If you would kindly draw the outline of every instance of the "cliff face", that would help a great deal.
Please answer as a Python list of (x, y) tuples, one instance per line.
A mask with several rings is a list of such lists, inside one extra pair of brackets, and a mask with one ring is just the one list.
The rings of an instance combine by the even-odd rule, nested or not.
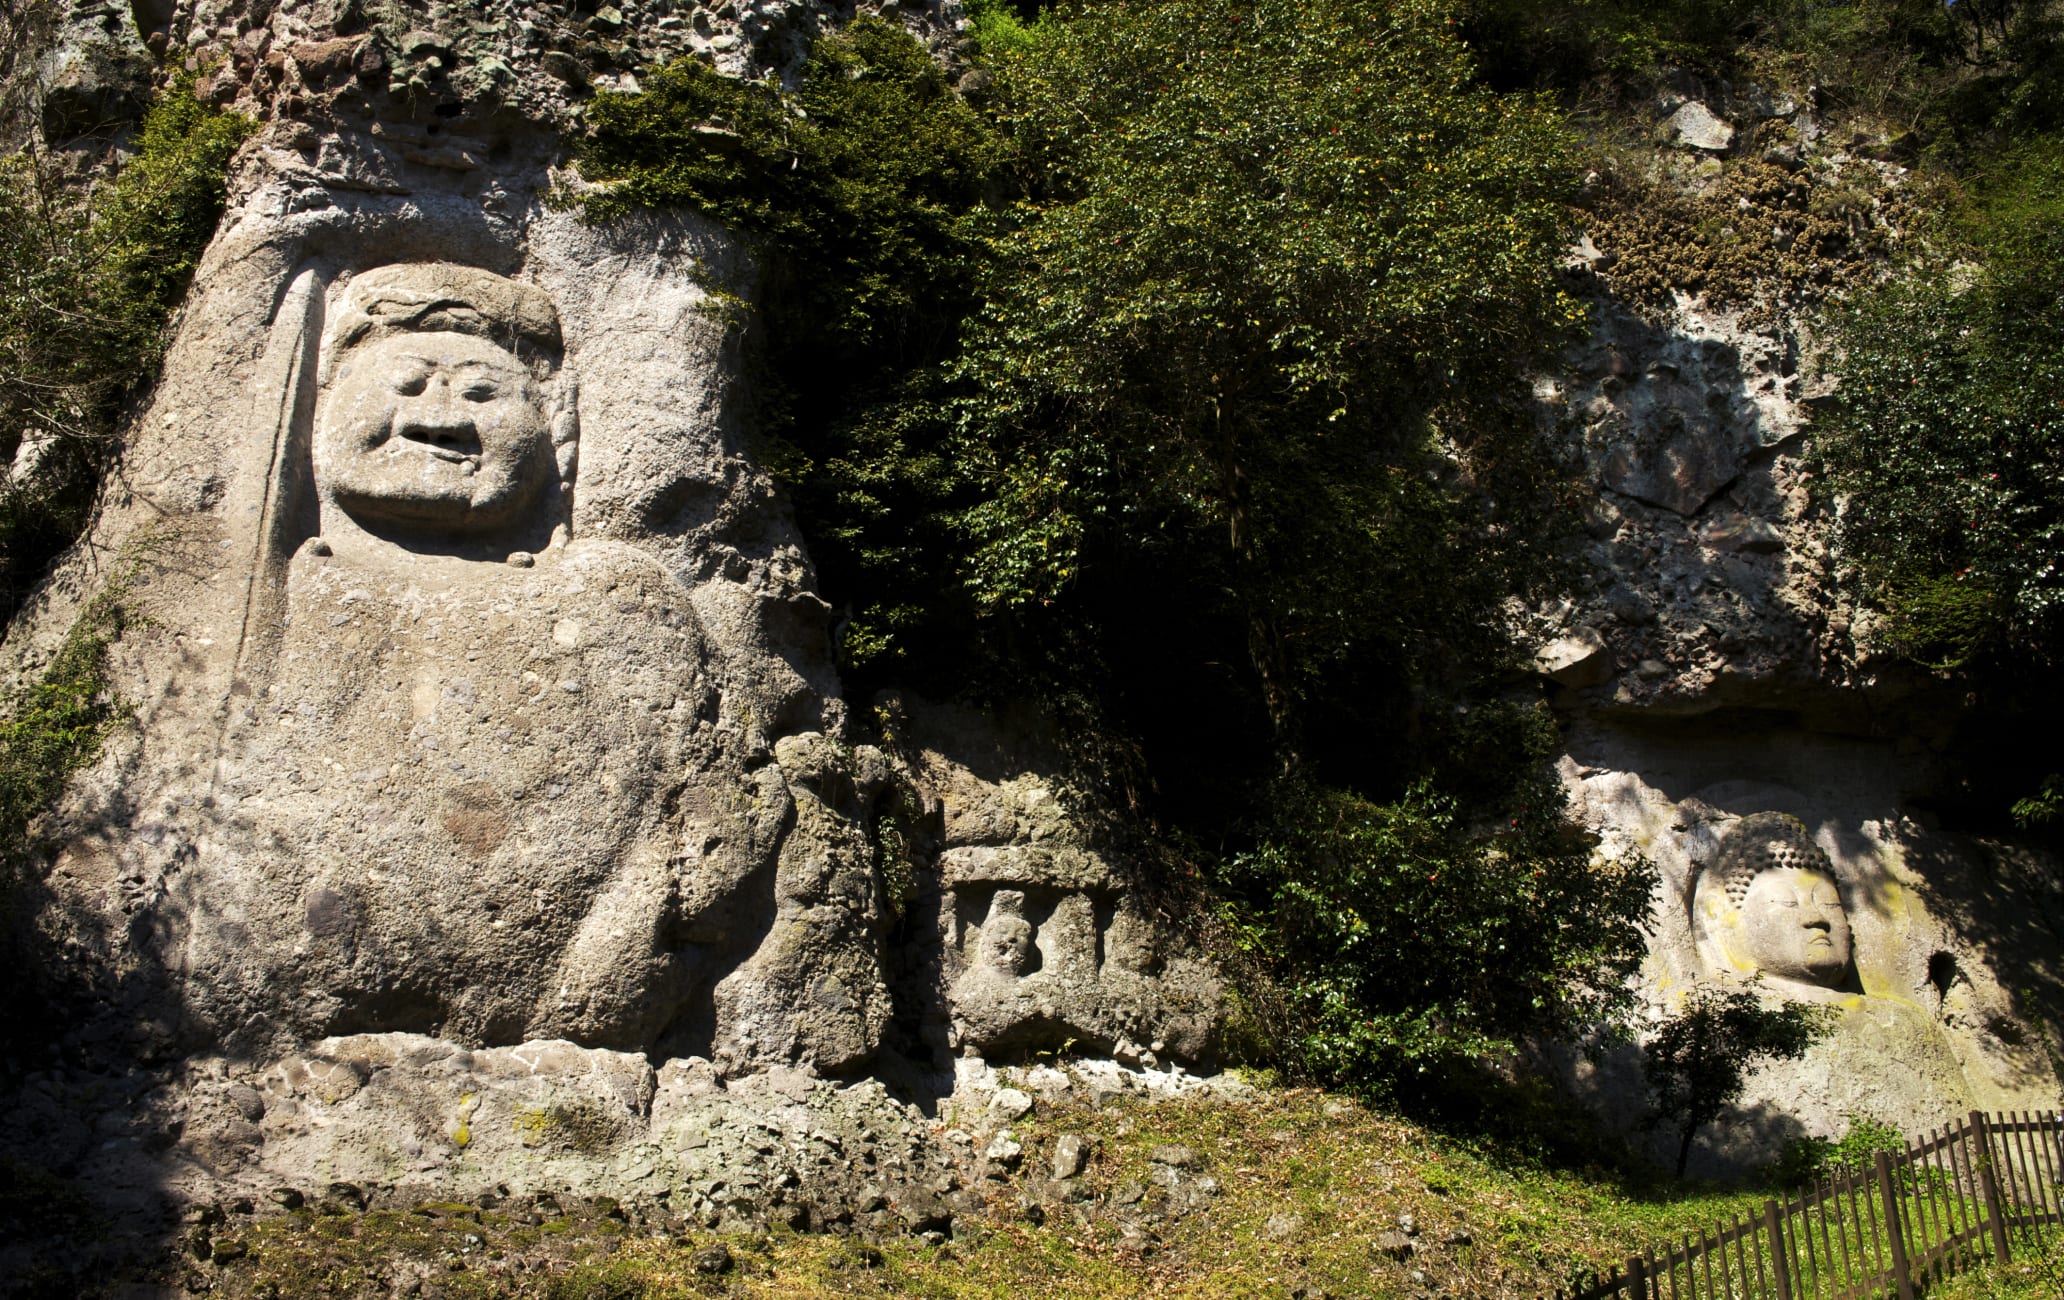
[[(33, 676), (91, 600), (112, 589), (133, 615), (111, 672), (134, 717), (37, 830), (51, 844), (38, 944), (78, 986), (53, 990), (77, 1024), (0, 1122), (9, 1150), (137, 1203), (338, 1182), (397, 1199), (471, 1195), (500, 1185), (656, 1197), (704, 1223), (943, 1227), (979, 1158), (927, 1128), (938, 1101), (994, 1093), (989, 1062), (1065, 1048), (1087, 1058), (1078, 1087), (1182, 1090), (1212, 1059), (1220, 980), (1148, 903), (1032, 733), (916, 702), (878, 701), (887, 744), (856, 744), (808, 556), (744, 430), (735, 313), (755, 270), (733, 235), (685, 215), (586, 224), (552, 202), (577, 99), (683, 53), (706, 52), (730, 73), (780, 73), (834, 11), (814, 5), (411, 6), (182, 2), (77, 12), (51, 30), (44, 135), (121, 122), (156, 57), (198, 74), (198, 94), (259, 120), (152, 397), (89, 537), (7, 634), (9, 672)], [(1861, 1111), (1912, 1128), (1962, 1109), (2052, 1103), (2053, 936), (2015, 890), (2018, 857), (1932, 832), (1907, 800), (1934, 775), (1903, 734), (1939, 715), (1919, 687), (1864, 657), (1799, 466), (1818, 381), (1807, 289), (1863, 274), (1895, 230), (1902, 169), (1827, 138), (1809, 105), (1749, 90), (1693, 87), (1654, 107), (1663, 145), (1579, 249), (1599, 329), (1541, 389), (1543, 418), (1589, 467), (1592, 588), (1569, 607), (1535, 612), (1570, 741), (1563, 769), (1581, 814), (1615, 848), (1640, 849), (1664, 868), (1645, 989), (1659, 1018), (1698, 982), (1737, 982), (1838, 1008), (1840, 1031), (1813, 1059), (1758, 1081), (1763, 1146), (1713, 1152), (1724, 1163)], [(1797, 968), (1750, 875), (1710, 884), (1751, 814), (1797, 817), (1796, 871), (1829, 882), (1847, 948)], [(1758, 231), (1747, 266), (1679, 265), (1669, 253), (1714, 210)], [(902, 5), (893, 16), (950, 62), (959, 15), (952, 6)], [(1626, 1055), (1576, 1077), (1622, 1114), (1638, 1085)]]
[[(2056, 901), (2023, 851), (1943, 833), (1923, 808), (1955, 780), (1939, 755), (1963, 701), (1916, 669), (1874, 653), (1851, 580), (1830, 557), (1828, 502), (1811, 491), (1806, 464), (1815, 411), (1839, 399), (1839, 363), (1812, 333), (1813, 312), (1831, 290), (1876, 276), (1912, 215), (1911, 175), (1880, 139), (1828, 130), (1812, 103), (1751, 87), (1684, 83), (1648, 107), (1656, 146), (1593, 185), (1607, 192), (1572, 268), (1591, 290), (1598, 328), (1542, 392), (1545, 424), (1573, 442), (1598, 493), (1587, 523), (1591, 588), (1570, 607), (1542, 612), (1541, 660), (1567, 728), (1563, 773), (1579, 814), (1616, 851), (1642, 851), (1662, 868), (1643, 989), (1657, 1022), (1699, 985), (1752, 986), (1769, 998), (1831, 1005), (1837, 1028), (1805, 1061), (1759, 1074), (1734, 1132), (1698, 1157), (1718, 1169), (1769, 1159), (1788, 1136), (1839, 1137), (1849, 1116), (1868, 1116), (1913, 1132), (1970, 1109), (2051, 1106), (2057, 1095)], [(1801, 981), (1754, 931), (1780, 916), (1796, 932), (1797, 907), (1714, 894), (1730, 842), (1766, 834), (1765, 812), (1796, 818), (1847, 928), (1845, 960)], [(1571, 1067), (1608, 1115), (1637, 1111), (1641, 1088), (1635, 1054), (1625, 1050), (1602, 1066)]]
[[(512, 1183), (671, 1199), (675, 1212), (710, 1223), (943, 1227), (973, 1152), (933, 1142), (927, 1126), (940, 1098), (995, 1090), (984, 1060), (1066, 1047), (1110, 1065), (1102, 1087), (1174, 1088), (1212, 1055), (1218, 979), (1136, 896), (1033, 742), (976, 719), (903, 704), (893, 751), (854, 744), (832, 659), (828, 615), (784, 504), (745, 447), (734, 309), (755, 270), (732, 236), (687, 216), (589, 225), (550, 204), (570, 102), (589, 84), (629, 85), (642, 64), (705, 49), (733, 71), (779, 69), (825, 14), (807, 6), (561, 11), (200, 4), (139, 13), (144, 32), (79, 16), (59, 41), (113, 48), (105, 68), (189, 50), (200, 96), (259, 119), (156, 385), (89, 536), (9, 632), (10, 669), (31, 679), (91, 600), (111, 593), (132, 629), (112, 647), (111, 687), (133, 714), (36, 830), (50, 845), (34, 942), (74, 1023), (5, 1120), (9, 1151), (137, 1203), (339, 1182), (400, 1199), (477, 1194)], [(953, 14), (915, 9), (904, 17), (918, 34), (950, 32)]]

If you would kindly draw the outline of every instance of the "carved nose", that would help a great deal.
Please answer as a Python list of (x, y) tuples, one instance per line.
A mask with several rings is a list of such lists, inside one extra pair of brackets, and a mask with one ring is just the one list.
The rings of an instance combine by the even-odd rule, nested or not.
[(396, 415), (394, 429), (398, 437), (424, 445), (450, 459), (477, 457), (480, 452), (479, 435), (471, 417), (451, 401), (448, 389), (440, 385), (419, 399), (405, 403)]

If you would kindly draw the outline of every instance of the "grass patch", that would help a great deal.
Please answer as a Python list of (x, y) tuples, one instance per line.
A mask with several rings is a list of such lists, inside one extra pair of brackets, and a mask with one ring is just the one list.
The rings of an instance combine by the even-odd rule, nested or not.
[[(1546, 1169), (1310, 1089), (1263, 1090), (1250, 1102), (1042, 1106), (1013, 1130), (1025, 1149), (1017, 1177), (984, 1184), (985, 1214), (960, 1220), (950, 1242), (783, 1234), (721, 1238), (633, 1210), (626, 1222), (595, 1206), (500, 1207), (463, 1215), (441, 1206), (357, 1214), (309, 1208), (266, 1220), (233, 1220), (195, 1234), (189, 1249), (226, 1262), (190, 1264), (223, 1296), (383, 1296), (421, 1284), (421, 1294), (561, 1300), (670, 1300), (674, 1297), (1097, 1297), (1389, 1296), (1423, 1291), (1530, 1300), (1640, 1245), (1759, 1205), (1763, 1193), (1702, 1190), (1647, 1196), (1614, 1178)], [(1091, 1154), (1077, 1185), (1094, 1214), (1078, 1217), (1062, 1204), (1032, 1215), (1020, 1203), (1031, 1184), (1046, 1177), (1060, 1136), (1083, 1138)], [(1410, 1231), (1413, 1253), (1402, 1261), (1380, 1249), (1380, 1234)], [(1190, 1168), (1174, 1173), (1169, 1148), (1188, 1147)], [(728, 1265), (711, 1259), (720, 1243)]]

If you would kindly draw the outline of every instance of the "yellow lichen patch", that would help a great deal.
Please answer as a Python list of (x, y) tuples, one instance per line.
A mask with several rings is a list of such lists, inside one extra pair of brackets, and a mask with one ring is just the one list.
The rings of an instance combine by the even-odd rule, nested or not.
[(524, 1148), (535, 1148), (544, 1144), (553, 1121), (549, 1110), (544, 1107), (523, 1107), (518, 1109), (512, 1119), (512, 1125)]
[(460, 1099), (456, 1126), (450, 1136), (455, 1145), (462, 1150), (471, 1144), (470, 1120), (479, 1107), (479, 1096), (475, 1093), (463, 1093)]

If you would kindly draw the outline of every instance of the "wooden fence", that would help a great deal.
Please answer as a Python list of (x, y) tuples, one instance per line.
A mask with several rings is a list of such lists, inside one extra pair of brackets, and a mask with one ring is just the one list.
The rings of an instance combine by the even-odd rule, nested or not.
[(1575, 1291), (1557, 1291), (1558, 1300), (1912, 1300), (1927, 1284), (1988, 1258), (2008, 1263), (2012, 1233), (2064, 1224), (2064, 1120), (2057, 1113), (1986, 1115), (1975, 1112), (1898, 1152), (1877, 1154), (1872, 1169), (1842, 1171), (1764, 1205), (1760, 1212), (1630, 1257), (1608, 1275), (1580, 1279)]

